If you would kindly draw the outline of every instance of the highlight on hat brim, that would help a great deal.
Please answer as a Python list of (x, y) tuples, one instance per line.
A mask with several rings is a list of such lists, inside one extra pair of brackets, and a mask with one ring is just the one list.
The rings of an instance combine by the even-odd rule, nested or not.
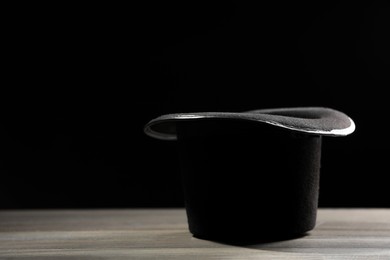
[(345, 136), (354, 132), (355, 128), (355, 124), (353, 120), (345, 114), (339, 111), (330, 108), (320, 107), (293, 107), (289, 108), (275, 108), (254, 110), (243, 112), (205, 112), (168, 114), (160, 116), (150, 121), (145, 125), (144, 132), (148, 135), (155, 138), (165, 140), (177, 140), (176, 126), (180, 123), (191, 120), (206, 120), (215, 119), (238, 120), (248, 120), (272, 125), (294, 131), (323, 136)]

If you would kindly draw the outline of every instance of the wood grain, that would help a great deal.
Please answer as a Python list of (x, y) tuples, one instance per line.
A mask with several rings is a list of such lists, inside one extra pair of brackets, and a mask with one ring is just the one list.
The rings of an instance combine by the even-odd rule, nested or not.
[(316, 228), (304, 237), (283, 241), (236, 246), (194, 238), (188, 231), (185, 212), (183, 209), (129, 209), (127, 210), (34, 210), (4, 211), (0, 212), (0, 259), (390, 259), (390, 209), (319, 209)]

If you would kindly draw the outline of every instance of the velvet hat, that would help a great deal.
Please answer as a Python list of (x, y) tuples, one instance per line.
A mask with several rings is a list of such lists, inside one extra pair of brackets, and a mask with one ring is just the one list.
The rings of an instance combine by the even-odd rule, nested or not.
[(322, 137), (348, 136), (356, 129), (352, 119), (342, 112), (330, 108), (318, 107), (294, 107), (265, 109), (242, 112), (215, 112), (181, 113), (162, 115), (146, 124), (144, 130), (147, 135), (161, 140), (178, 140), (178, 161), (180, 166), (183, 184), (184, 197), (190, 232), (196, 237), (205, 239), (241, 242), (251, 240), (277, 240), (301, 236), (315, 227), (318, 204)]

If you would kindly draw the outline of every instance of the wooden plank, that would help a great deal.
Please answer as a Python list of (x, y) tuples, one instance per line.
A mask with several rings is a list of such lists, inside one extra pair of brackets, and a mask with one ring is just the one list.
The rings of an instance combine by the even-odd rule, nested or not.
[(187, 228), (186, 215), (184, 209), (135, 209), (127, 210), (123, 209), (111, 210), (61, 210), (25, 210), (13, 211), (11, 210), (0, 212), (0, 231), (33, 231), (37, 230), (44, 231), (46, 230), (51, 231), (55, 230), (62, 231), (80, 231), (103, 230), (118, 230), (129, 229), (133, 230), (146, 229), (154, 230), (157, 229), (183, 229)]
[(0, 259), (95, 259), (99, 258), (114, 259), (390, 259), (390, 209), (319, 209), (317, 227), (307, 235), (298, 239), (241, 246), (236, 246), (204, 240), (194, 238), (188, 231), (185, 213), (183, 209), (132, 209), (130, 210), (46, 210), (4, 211), (0, 212)]

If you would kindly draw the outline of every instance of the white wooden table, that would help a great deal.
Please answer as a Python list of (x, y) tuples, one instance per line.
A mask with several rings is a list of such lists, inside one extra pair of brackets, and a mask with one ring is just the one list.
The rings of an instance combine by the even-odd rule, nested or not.
[(103, 209), (101, 210), (24, 210), (14, 211), (6, 210), (0, 211), (0, 259), (139, 259), (355, 259), (390, 259), (390, 209), (319, 209), (316, 228), (305, 237), (285, 241), (237, 246), (202, 240), (192, 237), (188, 230), (184, 209), (133, 209), (119, 210)]

